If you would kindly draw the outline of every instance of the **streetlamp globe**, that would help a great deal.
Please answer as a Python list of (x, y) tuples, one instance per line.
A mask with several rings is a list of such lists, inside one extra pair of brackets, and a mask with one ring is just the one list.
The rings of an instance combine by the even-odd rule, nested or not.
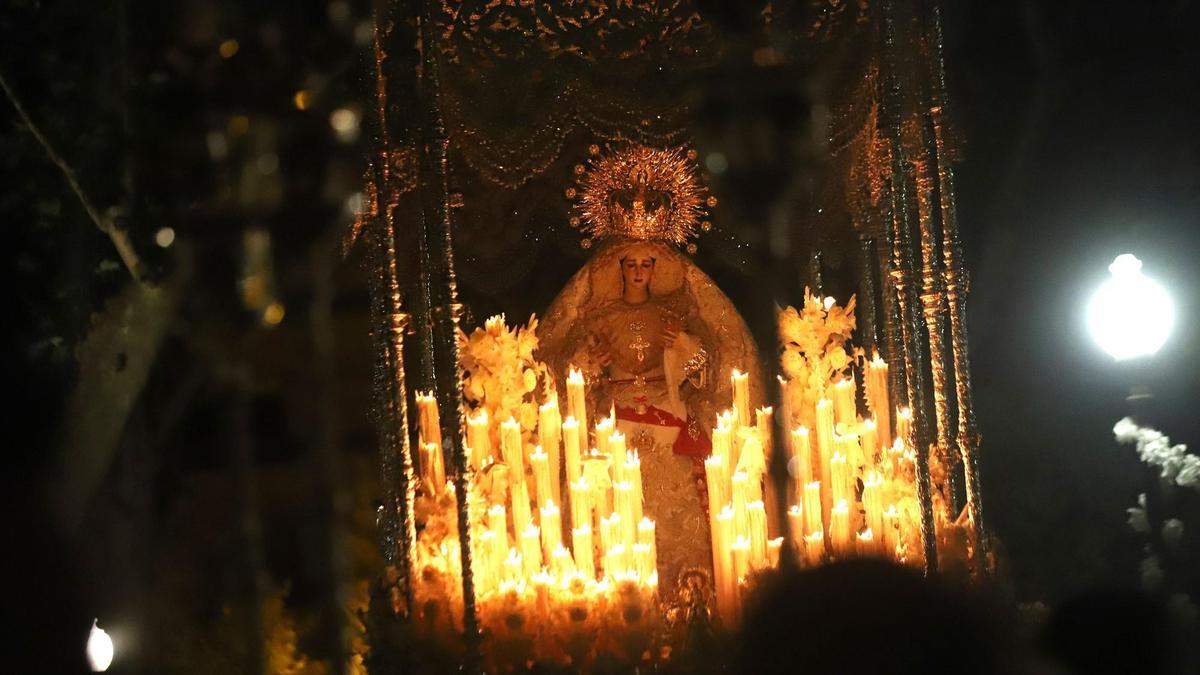
[(1087, 306), (1086, 321), (1092, 337), (1103, 350), (1118, 361), (1153, 355), (1164, 345), (1174, 324), (1175, 312), (1170, 296), (1161, 284), (1141, 273), (1142, 262), (1132, 254), (1126, 253), (1118, 256), (1109, 267), (1111, 275), (1093, 294)]

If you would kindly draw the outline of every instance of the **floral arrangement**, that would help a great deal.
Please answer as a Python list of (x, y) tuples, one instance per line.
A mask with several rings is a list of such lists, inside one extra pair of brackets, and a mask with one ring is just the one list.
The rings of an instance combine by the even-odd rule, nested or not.
[(537, 425), (539, 404), (536, 394), (539, 388), (553, 387), (546, 364), (533, 359), (538, 343), (536, 332), (538, 322), (535, 316), (531, 316), (527, 325), (510, 328), (505, 324), (505, 316), (501, 314), (487, 319), (484, 326), (468, 334), (460, 330), (458, 336), (460, 359), (464, 371), (462, 385), (464, 397), (474, 410), (486, 409), (490, 419), (502, 421), (512, 417), (520, 422), (523, 434), (529, 434)]
[(1177, 578), (1180, 570), (1195, 569), (1194, 548), (1184, 545), (1185, 523), (1179, 518), (1166, 516), (1172, 510), (1171, 487), (1181, 487), (1200, 492), (1200, 457), (1187, 453), (1187, 445), (1172, 444), (1170, 438), (1153, 428), (1139, 425), (1127, 416), (1116, 423), (1113, 430), (1116, 440), (1123, 444), (1134, 444), (1141, 460), (1148, 465), (1159, 468), (1163, 500), (1152, 509), (1145, 493), (1139, 494), (1137, 505), (1127, 509), (1128, 523), (1132, 530), (1145, 539), (1145, 553), (1140, 568), (1142, 587), (1151, 592), (1165, 592), (1170, 605), (1182, 616), (1200, 617), (1194, 599), (1187, 594), (1187, 585)]
[(777, 315), (779, 339), (782, 347), (781, 367), (787, 380), (784, 395), (788, 407), (798, 419), (791, 420), (791, 424), (800, 423), (813, 428), (812, 412), (820, 398), (828, 398), (827, 391), (830, 385), (840, 379), (852, 377), (851, 368), (856, 358), (861, 358), (861, 350), (856, 348), (851, 352), (847, 348), (856, 325), (854, 310), (856, 299), (853, 295), (844, 306), (837, 305), (832, 298), (821, 298), (806, 289), (804, 302), (799, 310), (793, 307), (779, 310)]
[(1200, 490), (1200, 456), (1187, 454), (1187, 445), (1181, 444), (1172, 445), (1170, 439), (1159, 431), (1149, 427), (1138, 426), (1132, 419), (1126, 417), (1119, 421), (1113, 428), (1115, 439), (1122, 444), (1134, 444), (1142, 462), (1161, 468), (1161, 476), (1165, 481), (1184, 487)]

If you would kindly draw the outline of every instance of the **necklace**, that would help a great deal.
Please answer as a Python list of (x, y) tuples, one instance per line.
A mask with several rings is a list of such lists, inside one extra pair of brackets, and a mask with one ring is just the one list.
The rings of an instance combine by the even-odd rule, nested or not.
[(645, 350), (652, 345), (642, 336), (642, 332), (645, 328), (645, 323), (639, 320), (629, 322), (628, 327), (634, 334), (634, 338), (633, 342), (629, 344), (629, 348), (636, 351), (636, 357), (639, 363), (645, 361)]

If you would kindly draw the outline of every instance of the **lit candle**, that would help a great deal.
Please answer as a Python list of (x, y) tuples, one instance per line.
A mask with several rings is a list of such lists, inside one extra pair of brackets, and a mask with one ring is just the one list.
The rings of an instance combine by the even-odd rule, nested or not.
[(736, 473), (745, 473), (747, 477), (747, 501), (762, 499), (762, 478), (765, 472), (765, 461), (764, 448), (759, 438), (757, 430), (751, 427), (741, 429), (743, 440)]
[(731, 430), (729, 424), (729, 418), (719, 415), (717, 425), (713, 430), (711, 438), (713, 456), (722, 456), (727, 460), (726, 465), (732, 467), (731, 434)]
[(864, 458), (864, 465), (868, 470), (872, 470), (876, 468), (878, 461), (878, 442), (877, 427), (874, 419), (868, 419), (863, 422), (861, 438), (861, 448)]
[(575, 559), (575, 566), (579, 573), (590, 580), (595, 578), (593, 539), (591, 528), (584, 526), (572, 529), (573, 552)]
[(572, 523), (573, 528), (590, 528), (592, 524), (590, 501), (590, 487), (585, 479), (581, 478), (569, 485), (571, 503)]
[(479, 537), (479, 548), (480, 556), (477, 566), (474, 566), (481, 591), (487, 591), (496, 587), (500, 581), (499, 563), (493, 561), (498, 557), (495, 544), (496, 535), (494, 531), (486, 530)]
[(840, 453), (845, 456), (849, 464), (851, 481), (857, 475), (857, 471), (864, 465), (865, 461), (861, 448), (858, 435), (851, 433), (847, 433), (841, 434), (835, 433), (835, 451)]
[(529, 457), (530, 465), (534, 478), (538, 507), (542, 508), (555, 499), (552, 493), (548, 454), (538, 445)]
[(896, 423), (896, 434), (897, 438), (903, 441), (905, 445), (911, 445), (912, 441), (911, 435), (912, 411), (910, 407), (902, 407), (897, 410)]
[(735, 578), (739, 586), (747, 577), (750, 570), (749, 564), (751, 544), (747, 538), (738, 536), (731, 546)]
[(427, 493), (433, 496), (439, 495), (444, 488), (446, 483), (441, 445), (430, 442), (422, 444), (421, 464), (423, 480)]
[(890, 504), (886, 511), (883, 513), (882, 522), (883, 520), (882, 541), (885, 557), (892, 558), (896, 558), (899, 541), (899, 514), (895, 504)]
[(635, 527), (638, 521), (634, 519), (632, 500), (632, 486), (628, 481), (613, 482), (614, 511), (620, 516), (620, 541), (628, 547), (632, 545), (636, 537)]
[(504, 581), (510, 583), (518, 583), (523, 577), (523, 562), (522, 555), (514, 548), (510, 548), (507, 556), (504, 562)]
[(851, 480), (849, 467), (846, 456), (836, 451), (830, 462), (831, 498), (833, 503), (846, 502), (852, 500)]
[(619, 540), (619, 515), (614, 513), (608, 516), (602, 516), (600, 519), (600, 547), (602, 552), (606, 554)]
[(540, 509), (541, 518), (540, 525), (543, 553), (546, 560), (551, 560), (555, 549), (561, 544), (562, 529), (560, 511), (552, 500), (546, 506)]
[(798, 426), (791, 433), (791, 445), (792, 459), (790, 463), (790, 474), (796, 487), (796, 498), (801, 499), (803, 486), (813, 480), (809, 429), (804, 426)]
[(599, 421), (595, 426), (596, 447), (602, 455), (611, 455), (610, 451), (611, 437), (614, 432), (615, 420), (611, 417), (606, 417)]
[(564, 452), (568, 484), (578, 481), (582, 474), (582, 460), (578, 429), (579, 424), (574, 417), (568, 417), (561, 425), (564, 447)]
[(547, 616), (549, 612), (549, 603), (550, 589), (554, 582), (553, 576), (547, 572), (539, 571), (533, 578), (533, 584), (535, 600), (534, 605), (538, 614), (543, 617)]
[(633, 514), (636, 522), (640, 522), (643, 517), (643, 511), (644, 497), (642, 479), (640, 457), (636, 450), (628, 454), (628, 458), (626, 462), (624, 475), (632, 486), (632, 498)]
[(713, 539), (714, 569), (717, 581), (718, 606), (726, 625), (732, 626), (736, 614), (737, 594), (737, 580), (735, 576), (732, 557), (732, 546), (734, 542), (732, 506), (726, 505), (715, 519), (717, 525)]
[(610, 578), (619, 579), (627, 575), (628, 569), (627, 550), (623, 543), (617, 543), (608, 550), (607, 558), (606, 573)]
[(715, 517), (725, 505), (730, 503), (730, 480), (725, 456), (715, 454), (704, 460), (708, 494), (708, 499), (710, 519)]
[(542, 551), (540, 537), (540, 529), (536, 526), (531, 524), (523, 530), (520, 539), (520, 543), (524, 576), (529, 578), (538, 573), (542, 566)]
[(651, 547), (645, 544), (637, 543), (631, 546), (634, 562), (634, 568), (640, 580), (646, 580), (650, 578), (651, 574), (655, 571), (651, 559)]
[(538, 427), (539, 443), (548, 456), (549, 472), (551, 479), (551, 487), (552, 497), (557, 503), (562, 503), (561, 492), (561, 456), (562, 452), (561, 435), (561, 418), (556, 397), (553, 397), (539, 407), (539, 423)]
[(820, 564), (824, 554), (824, 534), (820, 529), (805, 536), (803, 541), (804, 555), (804, 560), (807, 567), (814, 567)]
[(754, 419), (751, 415), (751, 409), (749, 395), (749, 374), (734, 368), (731, 374), (732, 396), (736, 419), (734, 431), (739, 427), (751, 425)]
[(579, 369), (571, 368), (566, 381), (568, 397), (568, 414), (575, 419), (578, 424), (576, 430), (578, 437), (578, 443), (577, 448), (582, 449), (589, 447), (587, 433), (589, 427), (586, 409), (586, 399), (584, 379)]
[(781, 375), (777, 375), (778, 390), (780, 395), (781, 405), (782, 424), (785, 429), (790, 429), (795, 422), (789, 401), (791, 397), (787, 396), (788, 388), (788, 380)]
[(515, 484), (524, 482), (525, 473), (524, 464), (524, 450), (522, 442), (520, 425), (512, 416), (501, 424), (501, 452), (503, 460), (508, 466), (510, 470), (510, 480)]
[(810, 534), (824, 531), (820, 481), (813, 481), (806, 484), (804, 490), (803, 510), (805, 522), (805, 531)]
[(766, 565), (767, 559), (766, 547), (767, 543), (767, 533), (765, 507), (761, 499), (747, 504), (747, 510), (749, 523), (750, 557), (750, 564), (753, 569), (758, 569)]
[(532, 523), (532, 512), (530, 506), (530, 501), (527, 484), (523, 482), (512, 485), (512, 497), (511, 510), (514, 527), (514, 532), (524, 532)]
[(551, 569), (553, 569), (555, 576), (560, 580), (568, 579), (575, 571), (575, 564), (571, 552), (560, 544), (555, 547), (552, 556)]
[(626, 481), (625, 472), (627, 459), (625, 437), (621, 432), (614, 431), (610, 433), (608, 437), (607, 450), (601, 449), (602, 454), (609, 454), (613, 481)]
[[(866, 392), (868, 404), (875, 417), (878, 432), (883, 439), (890, 439), (891, 422), (890, 417), (890, 404), (888, 396), (888, 364), (876, 353), (871, 361), (867, 364), (866, 381)], [(889, 441), (884, 445), (890, 445)]]
[(839, 380), (832, 385), (835, 421), (839, 424), (854, 425), (857, 421), (857, 413), (855, 403), (855, 382), (852, 377)]
[(760, 408), (755, 411), (756, 417), (756, 426), (758, 438), (762, 448), (764, 456), (768, 456), (770, 450), (773, 446), (773, 423), (774, 409), (770, 406), (765, 406)]
[(818, 477), (825, 489), (822, 493), (822, 508), (825, 512), (833, 505), (829, 488), (831, 486), (829, 462), (834, 453), (833, 426), (834, 421), (832, 402), (827, 399), (821, 398), (816, 405), (816, 430), (820, 472)]
[(840, 556), (849, 555), (852, 551), (851, 533), (849, 519), (849, 511), (847, 502), (843, 500), (838, 502), (830, 511), (830, 530), (831, 542), (834, 553)]
[(905, 448), (904, 442), (898, 437), (893, 444), (886, 450), (886, 477), (891, 480), (903, 480), (905, 469), (903, 459)]
[(872, 529), (868, 527), (857, 533), (856, 542), (857, 552), (859, 556), (867, 557), (876, 555), (877, 551), (877, 542), (875, 541)]
[(749, 518), (747, 508), (749, 502), (748, 493), (748, 477), (746, 473), (738, 471), (732, 478), (732, 501), (734, 517), (734, 531), (735, 537), (749, 537)]
[(650, 550), (651, 567), (656, 569), (657, 565), (657, 548), (655, 522), (647, 518), (642, 518), (637, 527), (638, 534), (637, 539), (638, 543), (649, 546)]
[(481, 408), (475, 416), (468, 418), (468, 444), (471, 450), (470, 456), (471, 466), (474, 470), (480, 470), (487, 459), (492, 456), (491, 444), (489, 434), (489, 417), (486, 409)]
[(801, 504), (792, 504), (787, 511), (789, 531), (793, 544), (799, 555), (803, 555), (803, 549), (802, 551), (804, 532), (803, 510)]
[(495, 536), (495, 544), (498, 550), (506, 553), (509, 548), (507, 529), (506, 510), (503, 505), (494, 505), (487, 511), (488, 521), (488, 528)]
[(601, 515), (607, 515), (613, 512), (613, 501), (611, 489), (612, 483), (609, 471), (609, 458), (593, 450), (584, 461), (584, 478), (591, 488), (590, 505)]
[(440, 448), (442, 444), (439, 415), (436, 399), (432, 392), (426, 393), (417, 392), (415, 396), (418, 410), (419, 439), (421, 443), (434, 443)]
[(778, 568), (781, 550), (784, 539), (783, 537), (778, 537), (767, 541), (767, 566), (773, 569)]
[(876, 472), (869, 472), (864, 480), (862, 498), (865, 515), (866, 525), (873, 533), (878, 533), (876, 544), (882, 545), (883, 534), (884, 530), (882, 505), (883, 501), (882, 491), (884, 487), (882, 476)]

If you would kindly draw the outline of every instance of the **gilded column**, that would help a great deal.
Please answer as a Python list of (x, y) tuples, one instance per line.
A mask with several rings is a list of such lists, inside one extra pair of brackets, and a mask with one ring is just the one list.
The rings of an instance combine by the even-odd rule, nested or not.
[(936, 537), (929, 470), (929, 452), (932, 441), (927, 410), (924, 404), (925, 378), (922, 325), (918, 315), (919, 299), (916, 284), (916, 268), (912, 248), (908, 190), (908, 164), (902, 131), (903, 115), (900, 78), (897, 59), (897, 39), (894, 4), (889, 0), (884, 0), (881, 7), (882, 50), (883, 54), (881, 66), (884, 83), (881, 111), (890, 145), (891, 174), (890, 181), (892, 217), (892, 257), (891, 274), (896, 292), (905, 357), (907, 389), (913, 415), (913, 443), (916, 454), (917, 492), (921, 510), (921, 525), (926, 574), (931, 574), (937, 571)]
[(422, 136), (418, 147), (422, 212), (420, 233), (426, 251), (421, 262), (430, 276), (429, 293), (435, 389), (440, 410), (444, 448), (449, 450), (453, 469), (461, 558), (464, 611), (463, 617), (467, 672), (476, 672), (480, 664), (480, 637), (472, 567), (472, 550), (469, 531), (468, 488), (469, 469), (463, 441), (464, 432), (463, 403), (461, 389), (461, 366), (458, 353), (457, 332), (461, 307), (458, 303), (449, 194), (448, 139), (440, 107), (439, 94), (439, 59), (430, 3), (422, 2), (419, 16), (421, 56), (420, 99), (422, 106)]
[(974, 415), (965, 319), (965, 302), (968, 289), (968, 277), (963, 265), (961, 246), (958, 232), (953, 169), (946, 151), (944, 112), (946, 85), (945, 81), (944, 46), (939, 2), (932, 0), (927, 18), (930, 47), (931, 84), (930, 89), (930, 116), (938, 160), (938, 173), (942, 227), (942, 251), (944, 262), (944, 280), (949, 319), (949, 327), (958, 414), (957, 443), (962, 458), (968, 509), (974, 528), (976, 543), (976, 566), (978, 571), (985, 574), (991, 571), (990, 545), (985, 524), (978, 465), (980, 439)]

